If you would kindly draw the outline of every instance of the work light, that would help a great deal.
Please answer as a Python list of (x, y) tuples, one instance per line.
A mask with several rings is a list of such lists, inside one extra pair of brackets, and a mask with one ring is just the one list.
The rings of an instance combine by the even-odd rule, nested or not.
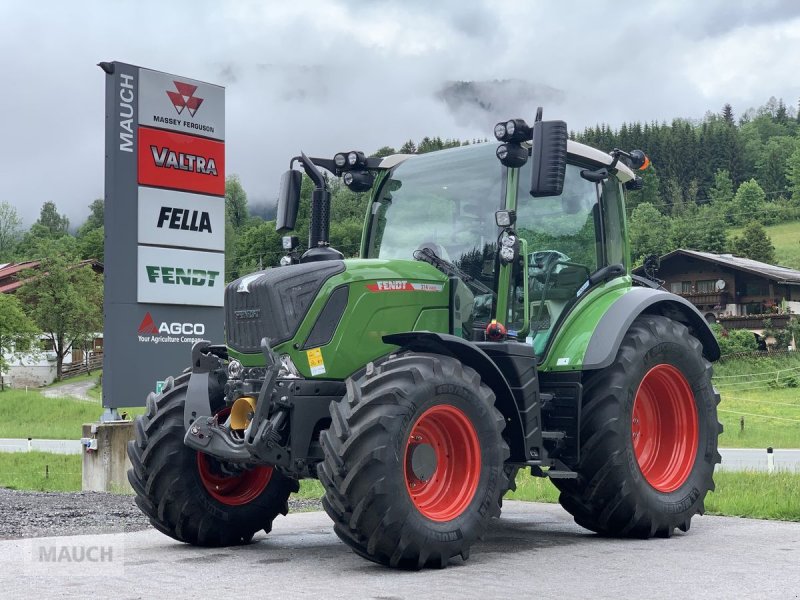
[(342, 179), (346, 186), (353, 192), (366, 192), (371, 188), (374, 182), (374, 176), (368, 171), (348, 171), (343, 174)]
[(336, 167), (340, 169), (344, 168), (347, 161), (347, 156), (343, 153), (337, 153), (334, 157), (334, 163)]
[(523, 166), (527, 162), (528, 156), (528, 150), (517, 143), (506, 143), (498, 146), (496, 152), (496, 156), (504, 166), (511, 168), (518, 168)]
[(366, 167), (366, 156), (362, 152), (356, 151), (350, 151), (347, 156), (347, 164), (348, 168), (362, 168)]
[(515, 211), (511, 210), (500, 210), (495, 212), (495, 217), (496, 223), (498, 227), (509, 227), (513, 225), (516, 218)]
[(507, 121), (495, 124), (494, 134), (498, 141), (505, 142), (520, 142), (532, 140), (532, 128), (522, 119), (512, 119)]

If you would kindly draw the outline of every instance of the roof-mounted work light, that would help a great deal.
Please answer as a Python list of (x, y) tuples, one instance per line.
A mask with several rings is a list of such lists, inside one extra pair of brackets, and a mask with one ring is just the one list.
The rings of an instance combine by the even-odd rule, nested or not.
[(501, 142), (512, 142), (519, 143), (524, 141), (528, 141), (532, 139), (532, 128), (522, 119), (513, 119), (495, 124), (494, 133), (497, 140)]

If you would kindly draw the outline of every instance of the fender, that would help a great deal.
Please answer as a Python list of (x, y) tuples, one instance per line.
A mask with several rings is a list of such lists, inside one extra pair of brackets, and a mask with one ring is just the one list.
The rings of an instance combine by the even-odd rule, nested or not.
[(688, 327), (694, 336), (698, 338), (703, 347), (703, 356), (710, 361), (716, 361), (720, 356), (720, 349), (715, 337), (704, 317), (693, 304), (686, 299), (672, 293), (647, 287), (633, 287), (631, 291), (623, 295), (612, 304), (600, 320), (590, 339), (584, 356), (583, 369), (600, 369), (609, 366), (616, 356), (623, 338), (633, 321), (641, 314), (661, 315), (682, 323)]
[(495, 406), (506, 419), (506, 432), (509, 444), (511, 461), (526, 461), (524, 430), (522, 421), (508, 381), (498, 367), (486, 353), (474, 344), (462, 338), (448, 334), (422, 331), (391, 334), (383, 336), (383, 341), (411, 351), (435, 353), (453, 357), (478, 372), (484, 382), (494, 391), (496, 398)]

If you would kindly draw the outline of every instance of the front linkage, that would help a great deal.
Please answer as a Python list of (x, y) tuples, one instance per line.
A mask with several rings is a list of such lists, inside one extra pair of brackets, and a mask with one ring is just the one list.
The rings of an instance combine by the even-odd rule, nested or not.
[[(318, 424), (329, 419), (329, 403), (344, 396), (344, 383), (337, 381), (310, 381), (301, 378), (279, 359), (265, 337), (260, 343), (267, 367), (243, 368), (236, 360), (229, 360), (226, 346), (215, 346), (205, 341), (197, 342), (192, 348), (192, 367), (184, 413), (185, 435), (184, 442), (188, 447), (226, 462), (247, 465), (272, 465), (295, 479), (313, 476), (313, 465), (323, 458), (315, 433), (319, 430)], [(221, 419), (212, 406), (212, 394), (224, 396), (224, 406), (230, 407), (231, 411)], [(223, 389), (214, 383), (227, 379)], [(223, 405), (218, 399), (215, 405)]]

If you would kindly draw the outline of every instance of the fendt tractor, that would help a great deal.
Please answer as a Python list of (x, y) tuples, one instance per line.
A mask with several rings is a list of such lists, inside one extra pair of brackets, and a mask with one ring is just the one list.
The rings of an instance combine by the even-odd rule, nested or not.
[[(281, 265), (234, 280), (225, 290), (225, 345), (197, 342), (191, 352), (191, 367), (148, 398), (128, 450), (136, 502), (157, 529), (177, 540), (201, 546), (242, 545), (288, 510), (288, 499), (303, 478), (319, 478), (325, 493), (322, 502), (338, 537), (364, 558), (398, 568), (445, 567), (452, 558), (468, 559), (472, 544), (482, 538), (521, 468), (550, 479), (560, 492), (559, 501), (578, 524), (601, 535), (636, 538), (669, 537), (676, 528), (687, 532), (694, 514), (702, 513), (718, 455), (717, 395), (711, 383), (711, 363), (720, 350), (703, 316), (686, 300), (661, 289), (655, 277), (632, 276), (625, 213), (625, 190), (642, 187), (636, 171), (650, 162), (641, 150), (603, 152), (568, 139), (564, 121), (542, 121), (540, 110), (532, 127), (519, 118), (496, 124), (494, 132), (499, 144), (477, 144), (425, 154), (374, 158), (357, 151), (337, 153), (331, 160), (296, 156), (282, 179), (276, 227), (289, 234), (296, 224), (304, 172), (313, 185), (308, 249), (301, 253), (297, 236), (286, 235)], [(341, 178), (350, 190), (369, 194), (359, 257), (347, 260), (329, 244), (331, 180), (322, 170)]]

